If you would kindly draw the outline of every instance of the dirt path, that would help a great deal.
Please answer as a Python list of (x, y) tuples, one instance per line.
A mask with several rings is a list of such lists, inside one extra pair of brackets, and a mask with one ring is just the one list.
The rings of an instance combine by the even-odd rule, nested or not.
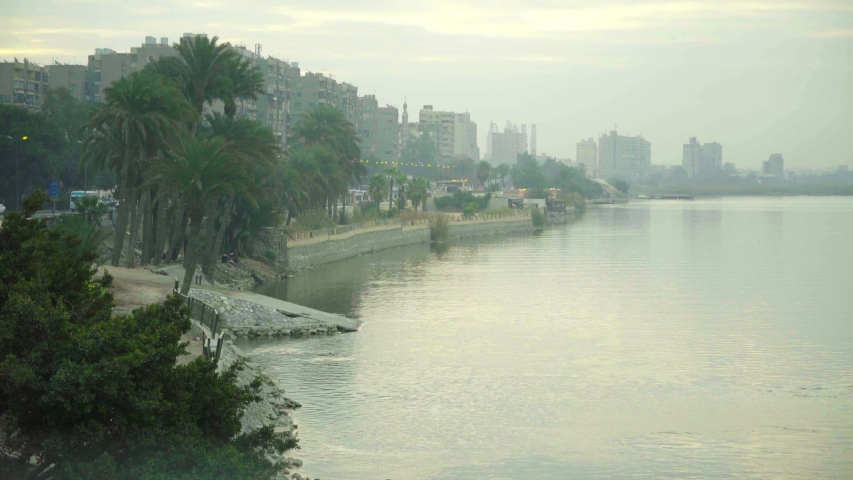
[[(116, 313), (129, 313), (134, 309), (157, 303), (162, 303), (173, 290), (175, 278), (164, 275), (155, 274), (143, 268), (131, 269), (119, 267), (101, 267), (94, 278), (102, 278), (104, 271), (108, 272), (113, 278), (115, 305)], [(186, 341), (190, 343), (187, 349), (190, 355), (182, 356), (177, 360), (179, 365), (188, 363), (202, 354), (202, 343), (201, 338), (187, 333), (181, 336), (181, 341)]]

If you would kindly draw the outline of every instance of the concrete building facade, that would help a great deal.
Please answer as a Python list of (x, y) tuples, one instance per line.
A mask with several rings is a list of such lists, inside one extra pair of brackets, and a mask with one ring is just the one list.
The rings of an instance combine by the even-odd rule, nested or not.
[(589, 138), (578, 143), (577, 142), (576, 160), (577, 164), (583, 164), (585, 167), (588, 173), (594, 173), (597, 169), (598, 165), (597, 150), (597, 144), (593, 138)]
[(489, 160), (490, 164), (497, 165), (502, 163), (515, 164), (518, 153), (524, 153), (528, 152), (528, 140), (526, 132), (520, 131), (517, 125), (508, 122), (503, 132), (498, 131), (496, 124), (491, 123), (489, 132), (487, 138), (490, 147), (489, 150), (491, 154)]
[(682, 166), (687, 172), (689, 177), (694, 178), (723, 171), (722, 150), (722, 145), (716, 142), (701, 144), (695, 137), (691, 137), (688, 144), (683, 144), (683, 153)]
[(31, 62), (25, 58), (21, 63), (16, 59), (12, 62), (6, 62), (0, 63), (0, 103), (17, 105), (28, 108), (33, 111), (38, 111), (46, 94), (50, 87), (49, 83), (50, 75), (47, 68)]
[(429, 134), (435, 143), (442, 161), (446, 162), (456, 158), (462, 158), (466, 157), (476, 160), (480, 158), (479, 148), (477, 144), (477, 130), (476, 123), (472, 121), (469, 112), (459, 113), (444, 111), (435, 111), (432, 105), (425, 105), (419, 113), (418, 131), (422, 134)]
[(49, 73), (49, 82), (50, 88), (64, 88), (68, 90), (71, 96), (81, 102), (86, 102), (86, 98), (89, 82), (87, 66), (80, 65), (61, 64), (57, 63), (46, 67)]
[(600, 136), (598, 144), (598, 170), (599, 176), (612, 176), (636, 181), (646, 176), (650, 170), (651, 162), (651, 144), (641, 136), (632, 137), (619, 135), (615, 130)]
[(161, 37), (158, 44), (153, 36), (148, 36), (140, 47), (132, 47), (130, 53), (118, 53), (108, 48), (97, 48), (95, 54), (88, 57), (88, 72), (89, 86), (86, 96), (86, 101), (92, 103), (100, 103), (104, 100), (103, 91), (114, 82), (144, 68), (148, 63), (156, 62), (159, 58), (175, 56), (177, 52), (169, 43), (167, 37)]
[(785, 175), (784, 170), (784, 160), (781, 154), (771, 154), (768, 160), (763, 162), (762, 167), (762, 173), (768, 175), (772, 175), (783, 180)]
[(390, 105), (380, 108), (375, 95), (366, 95), (358, 98), (358, 106), (357, 110), (361, 112), (361, 118), (359, 122), (359, 136), (361, 140), (361, 146), (362, 156), (366, 158), (374, 158), (380, 161), (389, 162), (396, 162), (400, 156), (400, 143), (401, 135), (397, 108)]

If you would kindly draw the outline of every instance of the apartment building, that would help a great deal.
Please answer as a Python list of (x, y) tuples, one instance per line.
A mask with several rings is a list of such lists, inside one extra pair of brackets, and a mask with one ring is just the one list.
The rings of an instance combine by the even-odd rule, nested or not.
[(47, 68), (31, 62), (25, 58), (21, 63), (16, 57), (13, 62), (6, 62), (0, 63), (0, 103), (17, 105), (28, 108), (33, 111), (38, 111), (49, 88), (50, 75)]
[(716, 142), (701, 144), (695, 137), (691, 137), (688, 144), (683, 144), (683, 153), (682, 166), (687, 172), (689, 177), (693, 178), (710, 174), (714, 172), (721, 172), (723, 168), (722, 155), (722, 145)]
[[(337, 83), (334, 84), (335, 92), (335, 105), (343, 114), (345, 119), (352, 124), (357, 130), (359, 123), (359, 105), (358, 88), (351, 84), (345, 82)], [(395, 124), (396, 122), (396, 108), (394, 108), (395, 112)]]
[(358, 98), (358, 105), (356, 110), (360, 112), (361, 117), (358, 122), (362, 156), (386, 162), (397, 162), (400, 156), (400, 125), (398, 119), (398, 109), (390, 105), (380, 108), (375, 95), (366, 95)]
[(518, 126), (508, 121), (506, 126), (502, 132), (498, 130), (497, 125), (492, 122), (487, 137), (489, 156), (489, 162), (495, 166), (502, 163), (515, 164), (518, 154), (528, 152), (528, 140), (525, 124), (523, 130), (519, 130)]
[(599, 137), (598, 146), (598, 176), (612, 176), (636, 181), (646, 176), (649, 172), (651, 164), (651, 144), (641, 136), (632, 137), (618, 135), (617, 131), (610, 131), (609, 134), (603, 134)]
[(459, 113), (447, 111), (435, 111), (432, 105), (425, 105), (420, 111), (417, 129), (422, 134), (428, 134), (435, 144), (442, 160), (446, 162), (454, 158), (462, 158), (466, 157), (479, 160), (480, 156), (477, 140), (477, 130), (476, 123), (472, 121), (469, 112)]
[(597, 151), (597, 144), (593, 138), (589, 138), (578, 143), (577, 142), (576, 160), (578, 164), (583, 164), (588, 172), (592, 173), (596, 171), (598, 166)]

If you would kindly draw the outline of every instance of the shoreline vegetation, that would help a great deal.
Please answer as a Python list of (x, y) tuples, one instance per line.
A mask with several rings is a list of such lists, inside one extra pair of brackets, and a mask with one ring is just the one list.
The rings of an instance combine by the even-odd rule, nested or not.
[(657, 195), (679, 194), (697, 196), (849, 196), (853, 195), (853, 185), (845, 184), (807, 184), (785, 185), (768, 185), (756, 184), (752, 185), (737, 184), (733, 185), (692, 185), (678, 186), (674, 185), (654, 187), (639, 185), (632, 186), (632, 194)]

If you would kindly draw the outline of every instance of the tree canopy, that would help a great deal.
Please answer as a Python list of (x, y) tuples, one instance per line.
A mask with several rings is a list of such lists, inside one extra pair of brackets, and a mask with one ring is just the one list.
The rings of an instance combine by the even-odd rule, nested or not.
[(26, 200), (23, 213), (9, 213), (0, 232), (0, 411), (5, 419), (0, 435), (0, 446), (18, 459), (17, 468), (35, 478), (268, 478), (280, 469), (264, 455), (283, 451), (285, 444), (267, 427), (248, 434), (240, 434), (240, 419), (250, 403), (256, 401), (260, 380), (244, 388), (235, 383), (239, 364), (224, 373), (216, 373), (214, 364), (202, 357), (186, 365), (176, 365), (176, 357), (186, 352), (179, 336), (189, 328), (188, 310), (179, 297), (169, 297), (166, 302), (136, 310), (130, 315), (112, 316), (111, 276), (93, 279), (94, 251), (78, 248), (81, 241), (62, 229), (50, 229), (44, 221), (31, 218), (46, 196), (39, 190)]

